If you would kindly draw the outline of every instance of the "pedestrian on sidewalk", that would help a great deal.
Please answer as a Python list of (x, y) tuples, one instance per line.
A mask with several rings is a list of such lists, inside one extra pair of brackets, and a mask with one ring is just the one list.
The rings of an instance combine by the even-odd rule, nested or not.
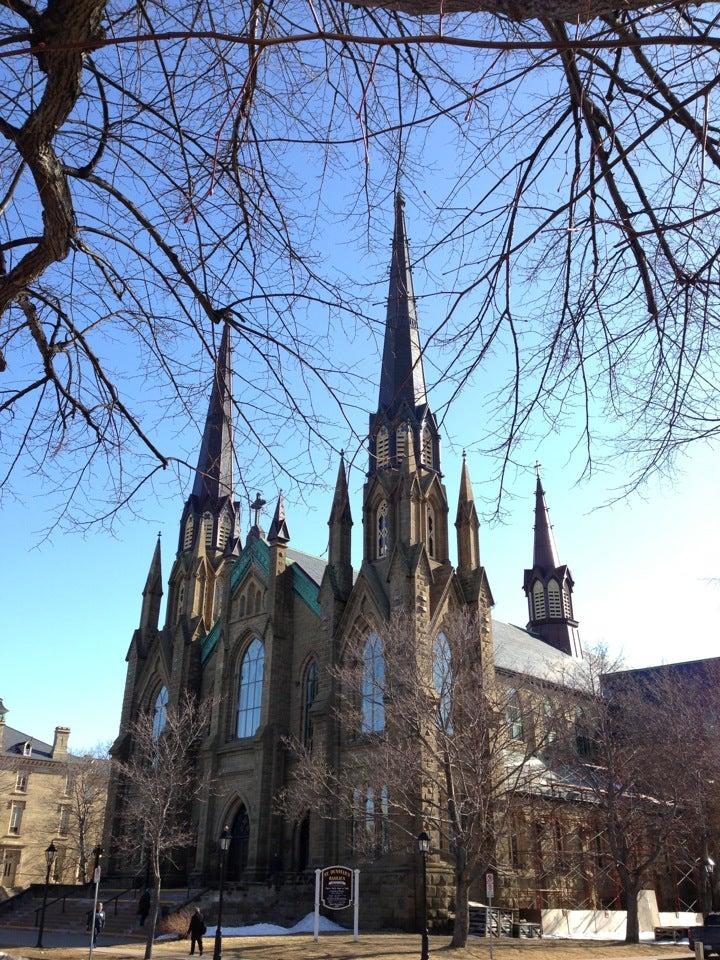
[(151, 895), (150, 890), (146, 888), (138, 902), (138, 914), (139, 924), (142, 928), (150, 911), (151, 901)]
[(105, 926), (106, 918), (103, 902), (98, 903), (98, 904), (95, 916), (95, 923), (93, 941), (93, 946), (97, 945), (98, 938), (103, 931)]
[(202, 936), (206, 933), (207, 929), (204, 919), (199, 907), (196, 907), (194, 912), (191, 918), (186, 936), (190, 936), (191, 940), (190, 956), (194, 955), (196, 943), (198, 947), (200, 956), (203, 956), (203, 947)]

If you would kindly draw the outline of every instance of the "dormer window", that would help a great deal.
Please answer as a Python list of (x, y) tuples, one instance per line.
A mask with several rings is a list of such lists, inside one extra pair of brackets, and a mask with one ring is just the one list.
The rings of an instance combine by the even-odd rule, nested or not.
[(387, 501), (383, 500), (378, 507), (376, 517), (376, 554), (378, 558), (387, 556), (389, 539), (388, 534), (388, 506)]
[(24, 757), (30, 757), (32, 754), (32, 744), (30, 741), (26, 741), (23, 745), (22, 752)]
[(187, 550), (191, 548), (193, 540), (194, 526), (194, 518), (192, 514), (188, 516), (185, 526), (183, 545), (183, 549)]
[(541, 581), (537, 580), (534, 584), (532, 590), (532, 616), (534, 620), (541, 620), (546, 618), (546, 608), (544, 587)]
[(560, 586), (556, 580), (550, 580), (548, 584), (548, 609), (550, 618), (562, 618), (562, 610), (560, 590)]
[(378, 432), (376, 436), (376, 461), (378, 467), (386, 467), (389, 461), (389, 439), (388, 432), (386, 427), (382, 427)]

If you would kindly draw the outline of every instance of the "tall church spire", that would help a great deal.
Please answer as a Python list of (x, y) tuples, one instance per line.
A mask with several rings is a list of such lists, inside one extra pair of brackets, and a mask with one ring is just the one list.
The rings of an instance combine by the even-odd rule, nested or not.
[(353, 521), (352, 520), (344, 453), (341, 453), (333, 500), (328, 524), (329, 530), (328, 565), (334, 592), (338, 597), (345, 598), (349, 595), (353, 582), (353, 572), (351, 562), (351, 541)]
[(143, 591), (143, 596), (140, 625), (141, 629), (157, 630), (158, 626), (160, 605), (163, 593), (161, 563), (161, 542), (159, 534), (156, 544)]
[(224, 328), (214, 373), (213, 383), (193, 488), (193, 495), (201, 502), (206, 499), (216, 501), (233, 494), (233, 437), (232, 414), (231, 348), (230, 327), (227, 323)]
[(393, 238), (385, 335), (379, 395), (379, 407), (392, 414), (404, 399), (412, 409), (426, 403), (427, 399), (411, 270), (409, 250), (404, 211), (405, 201), (399, 190), (395, 198), (395, 218)]
[(525, 570), (523, 588), (528, 601), (529, 619), (528, 628), (545, 642), (565, 653), (575, 656), (582, 656), (578, 625), (574, 616), (572, 595), (574, 582), (568, 566), (559, 563), (558, 556), (541, 479), (538, 472), (535, 493), (535, 517), (533, 555), (533, 568)]
[(549, 520), (549, 515), (541, 480), (538, 473), (535, 494), (535, 518), (534, 533), (533, 566), (548, 570), (558, 567), (559, 563), (552, 527)]

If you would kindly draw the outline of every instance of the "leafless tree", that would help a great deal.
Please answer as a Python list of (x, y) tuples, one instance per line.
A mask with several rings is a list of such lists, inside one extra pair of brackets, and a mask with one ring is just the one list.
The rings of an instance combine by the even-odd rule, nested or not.
[[(342, 744), (339, 758), (331, 752), (292, 743), (296, 763), (289, 788), (278, 801), (286, 811), (318, 811), (321, 816), (353, 822), (353, 847), (359, 855), (372, 858), (393, 848), (413, 849), (421, 824), (431, 834), (435, 856), (452, 866), (455, 888), (455, 915), (452, 947), (464, 947), (468, 934), (468, 899), (471, 885), (489, 868), (495, 868), (503, 852), (499, 849), (518, 804), (543, 776), (544, 765), (529, 762), (541, 754), (548, 737), (536, 715), (544, 698), (542, 681), (515, 679), (511, 685), (495, 681), (493, 665), (488, 666), (487, 624), (463, 609), (448, 615), (434, 644), (419, 636), (408, 618), (399, 614), (378, 631), (384, 658), (384, 671), (367, 674), (363, 657), (366, 636), (351, 640), (343, 652), (343, 661), (332, 673), (337, 694), (336, 713)], [(380, 710), (385, 722), (376, 723)]]
[(67, 793), (69, 797), (68, 812), (68, 835), (74, 850), (78, 867), (78, 877), (82, 883), (88, 883), (92, 872), (88, 869), (92, 848), (101, 842), (102, 838), (110, 772), (110, 763), (106, 746), (102, 746), (82, 755), (70, 755), (67, 765)]
[(136, 862), (149, 862), (153, 883), (153, 897), (145, 950), (146, 960), (152, 956), (153, 942), (158, 915), (163, 866), (174, 864), (174, 858), (195, 841), (190, 821), (191, 804), (200, 796), (194, 761), (201, 738), (206, 734), (210, 708), (209, 702), (198, 703), (191, 695), (180, 698), (178, 706), (169, 708), (163, 728), (160, 732), (152, 714), (142, 714), (130, 727), (130, 755), (126, 761), (116, 761), (116, 770), (123, 795), (122, 817), (118, 834), (112, 838), (114, 844)]
[[(110, 473), (110, 506), (128, 503), (163, 469), (181, 467), (185, 455), (161, 428), (169, 410), (192, 419), (192, 401), (216, 348), (218, 324), (231, 322), (238, 338), (238, 412), (244, 435), (237, 456), (245, 468), (261, 449), (276, 473), (302, 485), (319, 475), (303, 446), (331, 444), (338, 420), (354, 439), (352, 381), (340, 376), (336, 347), (375, 311), (347, 278), (327, 264), (326, 232), (339, 229), (356, 244), (363, 224), (368, 242), (400, 176), (431, 224), (428, 242), (416, 257), (441, 291), (429, 340), (438, 380), (450, 388), (447, 404), (490, 361), (508, 375), (495, 394), (483, 397), (493, 414), (486, 442), (499, 456), (500, 491), (519, 441), (567, 422), (580, 432), (588, 471), (606, 440), (640, 456), (627, 484), (633, 487), (696, 439), (717, 436), (718, 133), (712, 102), (719, 79), (716, 6), (567, 0), (363, 0), (358, 4), (273, 0), (221, 5), (202, 0), (118, 4), (109, 0), (0, 0), (6, 18), (0, 36), (0, 294), (4, 483), (24, 464), (56, 481), (61, 466), (66, 500)], [(80, 519), (108, 518), (95, 499)], [(274, 441), (280, 435), (294, 455), (278, 458)], [(336, 197), (339, 178), (353, 200)]]
[(586, 653), (584, 660), (576, 664), (565, 704), (566, 723), (557, 728), (562, 731), (553, 745), (554, 762), (565, 765), (577, 779), (584, 800), (594, 812), (621, 889), (627, 914), (626, 943), (639, 942), (638, 894), (664, 855), (672, 862), (685, 857), (691, 832), (697, 828), (697, 820), (691, 815), (697, 804), (697, 782), (694, 775), (686, 776), (685, 763), (694, 750), (689, 745), (694, 707), (686, 682), (662, 668), (639, 671), (622, 670), (622, 664), (602, 650)]

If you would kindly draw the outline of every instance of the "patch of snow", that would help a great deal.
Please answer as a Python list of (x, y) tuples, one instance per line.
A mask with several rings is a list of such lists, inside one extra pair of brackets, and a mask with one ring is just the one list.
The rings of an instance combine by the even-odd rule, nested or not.
[[(263, 937), (314, 933), (314, 913), (310, 912), (293, 926), (289, 928), (274, 924), (261, 923), (240, 927), (230, 927), (223, 925), (222, 930), (223, 937)], [(319, 917), (319, 929), (321, 933), (349, 932), (345, 928), (323, 916)], [(216, 927), (212, 926), (207, 929), (206, 937), (215, 937)]]

